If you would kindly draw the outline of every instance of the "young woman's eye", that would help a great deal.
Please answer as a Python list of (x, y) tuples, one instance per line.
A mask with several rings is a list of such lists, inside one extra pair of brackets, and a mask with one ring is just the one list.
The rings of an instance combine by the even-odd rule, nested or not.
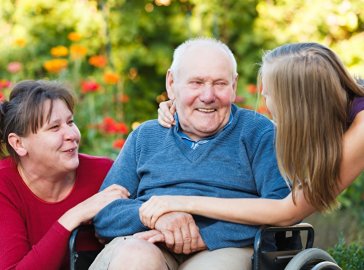
[(74, 120), (72, 119), (73, 120), (69, 120), (68, 123), (69, 125), (73, 125), (74, 124)]

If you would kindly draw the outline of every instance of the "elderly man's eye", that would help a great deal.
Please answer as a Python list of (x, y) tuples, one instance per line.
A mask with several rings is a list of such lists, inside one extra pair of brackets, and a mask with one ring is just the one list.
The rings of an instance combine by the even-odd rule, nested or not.
[(224, 81), (217, 81), (215, 84), (215, 85), (220, 86), (224, 86), (228, 85), (228, 83)]

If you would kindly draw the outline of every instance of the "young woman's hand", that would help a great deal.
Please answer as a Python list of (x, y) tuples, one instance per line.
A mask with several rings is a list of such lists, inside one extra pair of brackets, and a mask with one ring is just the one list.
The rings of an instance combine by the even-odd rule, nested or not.
[(169, 128), (173, 125), (175, 125), (175, 121), (174, 116), (173, 116), (176, 111), (176, 109), (174, 103), (170, 100), (162, 102), (159, 104), (158, 115), (158, 123), (164, 127)]
[(149, 200), (142, 204), (142, 205), (139, 209), (139, 214), (141, 222), (146, 226), (152, 229), (155, 229), (155, 224), (159, 217), (169, 212), (178, 211), (188, 211), (186, 203), (183, 196), (152, 196)]
[(58, 220), (60, 224), (66, 228), (67, 230), (71, 231), (83, 223), (89, 222), (92, 218), (107, 205), (115, 200), (128, 198), (130, 195), (127, 189), (119, 185), (114, 184), (95, 194), (89, 198), (70, 209), (62, 216)]

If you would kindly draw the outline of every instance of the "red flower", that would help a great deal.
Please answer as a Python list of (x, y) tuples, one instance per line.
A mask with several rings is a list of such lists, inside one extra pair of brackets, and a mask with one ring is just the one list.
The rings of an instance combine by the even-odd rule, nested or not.
[(126, 134), (128, 133), (128, 129), (125, 123), (121, 122), (115, 124), (116, 130), (117, 133)]
[(99, 88), (100, 86), (97, 82), (90, 80), (86, 81), (83, 81), (81, 84), (81, 92), (85, 94), (86, 93), (92, 92), (96, 92)]
[(0, 80), (0, 90), (1, 90), (5, 88), (9, 88), (11, 86), (11, 82), (7, 80), (1, 79)]
[(122, 134), (126, 134), (128, 133), (128, 129), (126, 124), (122, 122), (118, 122), (113, 119), (114, 118), (109, 117), (105, 117), (103, 121), (100, 126), (100, 129), (104, 132), (110, 134), (115, 134), (117, 133)]
[(117, 149), (121, 149), (125, 143), (125, 139), (121, 139), (123, 138), (119, 139), (118, 139), (113, 142), (113, 147)]

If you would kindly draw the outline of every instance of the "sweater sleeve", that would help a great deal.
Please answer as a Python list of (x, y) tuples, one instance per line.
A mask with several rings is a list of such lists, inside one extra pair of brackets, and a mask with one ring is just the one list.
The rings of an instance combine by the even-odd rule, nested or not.
[(275, 149), (274, 142), (274, 131), (275, 130), (271, 129), (263, 133), (262, 135), (258, 140), (254, 153), (251, 164), (254, 177), (256, 184), (259, 197), (266, 198), (277, 199), (281, 199), (287, 196), (290, 192), (290, 188), (287, 182), (283, 178), (280, 173), (277, 162)]
[(31, 246), (29, 242), (25, 224), (19, 212), (19, 210), (14, 207), (4, 194), (0, 194), (0, 203), (1, 207), (0, 216), (0, 252), (1, 256), (0, 263), (0, 269), (25, 269), (44, 269), (55, 270), (60, 269), (63, 259), (66, 253), (68, 240), (71, 233), (68, 231), (57, 222), (53, 224), (53, 225), (48, 231), (35, 245)]
[(148, 229), (141, 222), (139, 216), (139, 209), (142, 203), (142, 202), (136, 199), (136, 196), (140, 180), (137, 172), (136, 141), (136, 133), (134, 130), (129, 136), (125, 144), (114, 163), (107, 175), (102, 185), (100, 190), (102, 190), (113, 184), (117, 184), (126, 188), (131, 194), (129, 199), (122, 199), (116, 200), (108, 205), (99, 212), (94, 219), (94, 223), (97, 234), (101, 237), (110, 239), (119, 236), (124, 236), (133, 234)]

